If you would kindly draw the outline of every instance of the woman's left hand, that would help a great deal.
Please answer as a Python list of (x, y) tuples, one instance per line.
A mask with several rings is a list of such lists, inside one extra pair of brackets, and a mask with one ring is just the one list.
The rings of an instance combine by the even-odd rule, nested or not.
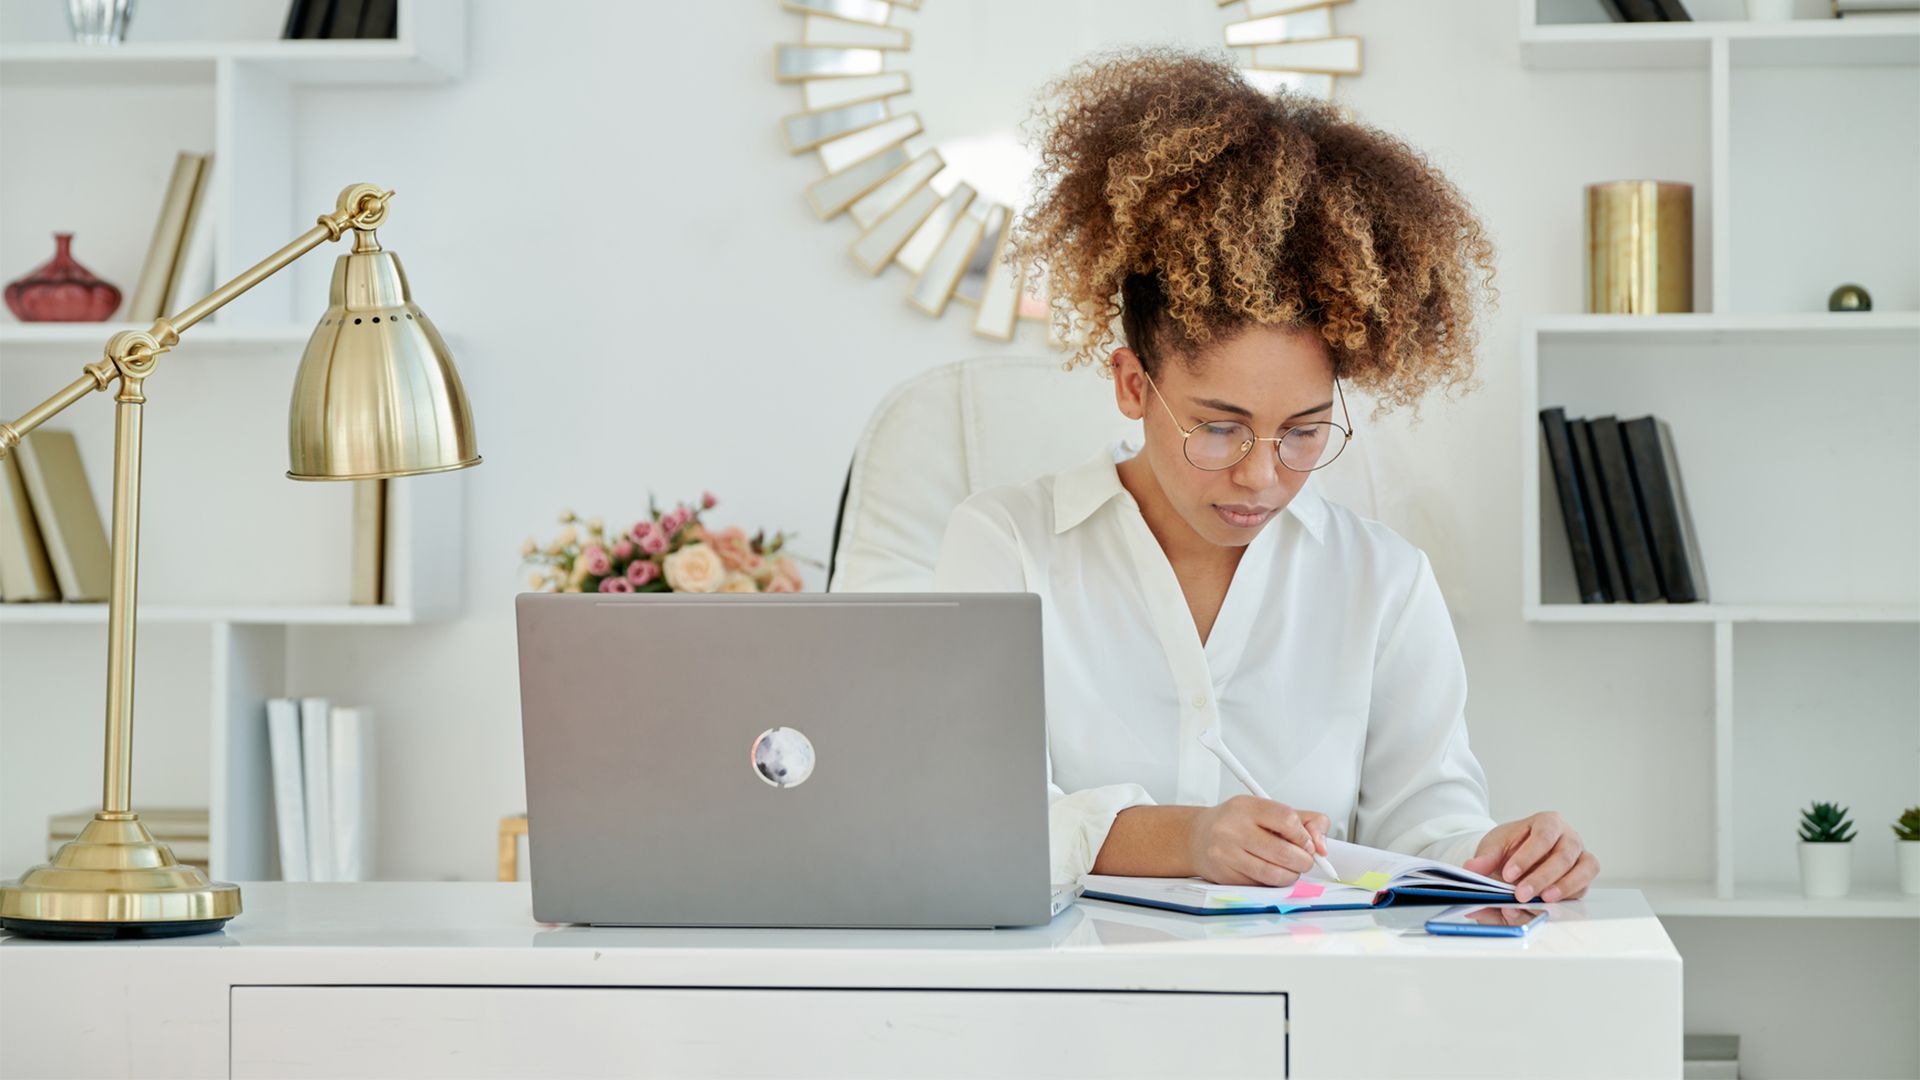
[(1527, 902), (1536, 897), (1548, 903), (1581, 897), (1598, 872), (1599, 862), (1559, 813), (1548, 811), (1494, 827), (1481, 840), (1474, 856), (1465, 862), (1465, 869), (1513, 883), (1516, 901)]

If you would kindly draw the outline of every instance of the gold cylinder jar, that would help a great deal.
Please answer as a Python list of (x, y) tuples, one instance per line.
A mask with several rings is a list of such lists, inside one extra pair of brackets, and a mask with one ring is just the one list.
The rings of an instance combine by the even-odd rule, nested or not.
[(1646, 180), (1625, 180), (1586, 185), (1587, 312), (1639, 314), (1692, 311), (1692, 185), (1683, 183)]

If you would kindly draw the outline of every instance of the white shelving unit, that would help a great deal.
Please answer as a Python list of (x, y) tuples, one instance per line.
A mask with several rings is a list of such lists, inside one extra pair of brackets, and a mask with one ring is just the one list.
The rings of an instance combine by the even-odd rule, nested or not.
[[(188, 652), (209, 658), (201, 694), (169, 684), (155, 697), (205, 706), (212, 874), (227, 881), (278, 877), (263, 710), (267, 698), (315, 689), (288, 685), (288, 651), (307, 628), (400, 627), (445, 618), (460, 610), (460, 543), (446, 539), (461, 522), (464, 479), (458, 472), (390, 483), (387, 545), (388, 603), (372, 607), (346, 604), (350, 494), (345, 485), (296, 484), (284, 478), (285, 403), (299, 357), (327, 301), (324, 295), (295, 295), (291, 271), (271, 278), (184, 334), (148, 383), (141, 607), (142, 636), (194, 641)], [(0, 274), (15, 276), (45, 257), (47, 231), (74, 230), (79, 260), (131, 293), (130, 259), (145, 249), (163, 178), (177, 149), (213, 152), (214, 275), (222, 282), (288, 242), (332, 206), (295, 205), (295, 90), (309, 84), (397, 86), (450, 81), (464, 73), (465, 0), (400, 0), (398, 38), (390, 41), (153, 40), (106, 48), (40, 40), (0, 39), (0, 180), (10, 191), (0, 228)], [(72, 379), (125, 324), (25, 324), (0, 322), (0, 408), (9, 418)], [(0, 642), (10, 662), (73, 666), (74, 635), (105, 623), (105, 604), (0, 604)], [(53, 424), (75, 432), (104, 519), (110, 496), (113, 409), (104, 399), (78, 402)], [(136, 10), (136, 29), (154, 35), (217, 18), (271, 35), (285, 5), (169, 5), (163, 0)], [(97, 687), (76, 687), (72, 703), (97, 718), (103, 705)], [(140, 165), (124, 178), (99, 179), (101, 163), (120, 155)], [(8, 813), (37, 819), (72, 806), (8, 803)], [(385, 237), (404, 253), (405, 212), (399, 211)], [(142, 665), (139, 685), (183, 675)], [(325, 245), (306, 261), (337, 259), (344, 245)], [(86, 195), (69, 194), (75, 172), (89, 174)], [(348, 175), (337, 187), (386, 177)], [(105, 668), (92, 653), (82, 672)], [(445, 328), (457, 355), (458, 328)]]
[[(1712, 880), (1637, 882), (1661, 915), (1920, 919), (1920, 898), (1901, 896), (1892, 881), (1857, 873), (1850, 897), (1815, 901), (1801, 896), (1791, 868), (1793, 811), (1806, 788), (1855, 807), (1858, 849), (1891, 843), (1888, 810), (1916, 802), (1913, 766), (1920, 757), (1920, 700), (1910, 678), (1920, 646), (1920, 244), (1920, 18), (1774, 22), (1582, 23), (1578, 0), (1521, 0), (1522, 61), (1531, 68), (1703, 68), (1709, 133), (1694, 210), (1708, 220), (1701, 313), (1636, 316), (1561, 314), (1528, 319), (1521, 348), (1522, 588), (1524, 618), (1544, 624), (1700, 624), (1710, 636), (1713, 744)], [(1579, 604), (1558, 503), (1541, 444), (1537, 411), (1558, 404), (1572, 416), (1655, 414), (1669, 423), (1706, 570), (1708, 603)], [(1826, 312), (1826, 292), (1845, 280), (1869, 287), (1874, 312)], [(1832, 728), (1814, 735), (1808, 713)]]

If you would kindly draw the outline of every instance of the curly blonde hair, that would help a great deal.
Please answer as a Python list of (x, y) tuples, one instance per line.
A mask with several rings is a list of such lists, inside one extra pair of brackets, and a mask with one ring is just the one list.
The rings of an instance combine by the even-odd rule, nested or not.
[(1262, 93), (1223, 57), (1150, 47), (1096, 55), (1045, 87), (1033, 118), (1041, 125), (1035, 199), (1016, 224), (1015, 257), (1039, 272), (1048, 291), (1051, 322), (1072, 351), (1067, 368), (1089, 363), (1105, 371), (1118, 316), (1125, 339), (1153, 372), (1166, 354), (1192, 366), (1211, 344), (1256, 324), (1315, 328), (1329, 347), (1337, 374), (1372, 394), (1381, 407), (1413, 405), (1431, 389), (1470, 386), (1479, 300), (1492, 298), (1493, 248), (1464, 196), (1415, 149), (1394, 136), (1344, 117), (1332, 104), (1289, 92)]

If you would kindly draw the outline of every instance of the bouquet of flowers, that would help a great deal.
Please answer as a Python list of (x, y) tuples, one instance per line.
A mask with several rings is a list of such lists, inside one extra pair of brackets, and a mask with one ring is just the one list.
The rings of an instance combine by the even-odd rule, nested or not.
[(556, 592), (800, 592), (804, 586), (798, 559), (784, 553), (787, 537), (785, 533), (747, 535), (738, 527), (709, 531), (700, 516), (719, 502), (709, 491), (694, 504), (682, 503), (663, 513), (650, 497), (648, 517), (617, 534), (607, 534), (599, 517), (580, 522), (570, 510), (559, 515), (563, 530), (544, 547), (531, 538), (524, 542), (521, 552), (525, 563), (541, 567), (528, 578), (531, 589)]

